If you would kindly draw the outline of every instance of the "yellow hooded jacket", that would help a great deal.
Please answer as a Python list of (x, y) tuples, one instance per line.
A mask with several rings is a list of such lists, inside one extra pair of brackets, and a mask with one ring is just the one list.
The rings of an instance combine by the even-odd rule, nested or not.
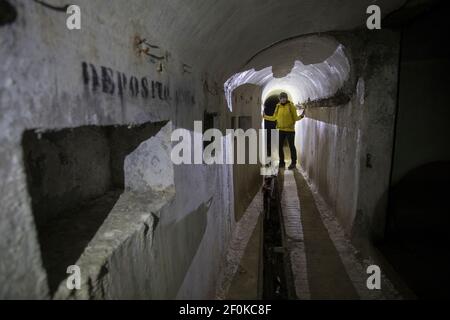
[(295, 132), (295, 122), (305, 117), (297, 115), (297, 111), (295, 106), (291, 101), (287, 101), (285, 105), (278, 103), (275, 109), (273, 116), (264, 115), (265, 120), (273, 121), (277, 122), (276, 128), (281, 131)]

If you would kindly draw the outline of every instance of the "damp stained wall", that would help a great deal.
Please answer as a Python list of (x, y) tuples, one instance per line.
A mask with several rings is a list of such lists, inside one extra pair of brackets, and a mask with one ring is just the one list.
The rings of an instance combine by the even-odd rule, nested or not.
[(429, 163), (450, 160), (450, 149), (448, 145), (450, 111), (447, 98), (450, 66), (448, 58), (450, 55), (448, 46), (442, 44), (441, 39), (449, 36), (449, 28), (445, 20), (446, 8), (444, 5), (423, 16), (404, 27), (402, 42), (399, 87), (399, 97), (398, 118), (396, 128), (396, 138), (392, 182), (393, 186), (398, 183), (411, 171), (421, 166)]
[[(222, 98), (204, 91), (205, 76), (200, 67), (191, 65), (192, 60), (170, 46), (163, 30), (155, 29), (142, 9), (143, 2), (130, 5), (120, 1), (111, 2), (107, 7), (100, 2), (74, 1), (82, 6), (82, 30), (69, 32), (65, 26), (67, 16), (64, 11), (52, 10), (34, 1), (10, 1), (18, 13), (14, 22), (0, 27), (0, 54), (2, 79), (0, 86), (1, 115), (0, 122), (1, 133), (0, 138), (1, 157), (0, 174), (3, 184), (0, 200), (0, 257), (0, 297), (9, 299), (20, 298), (43, 299), (52, 297), (41, 255), (37, 228), (28, 191), (22, 142), (25, 130), (37, 130), (43, 132), (88, 126), (98, 127), (119, 125), (130, 126), (146, 123), (169, 122), (172, 128), (184, 128), (192, 132), (194, 120), (202, 120), (204, 110), (208, 107), (218, 111), (226, 107)], [(123, 194), (78, 261), (85, 287), (74, 295), (66, 291), (63, 281), (54, 298), (207, 298), (213, 296), (220, 261), (228, 242), (233, 216), (232, 181), (231, 171), (228, 166), (183, 165), (166, 167), (174, 181), (167, 186), (170, 196), (154, 195), (155, 203), (139, 203), (134, 207), (128, 207), (134, 200), (132, 192)], [(154, 50), (155, 56), (165, 58), (152, 60), (146, 55), (136, 51), (136, 39), (144, 39), (159, 48)], [(165, 151), (170, 152), (170, 133), (165, 131), (164, 141), (169, 141)], [(167, 162), (169, 153), (155, 155), (159, 160)], [(85, 141), (78, 148), (90, 148), (90, 143)], [(94, 254), (103, 250), (109, 254)]]
[(300, 164), (317, 190), (337, 217), (348, 235), (352, 237), (360, 248), (367, 249), (366, 244), (372, 240), (383, 238), (385, 213), (391, 166), (397, 88), (399, 45), (399, 32), (382, 30), (375, 33), (362, 32), (346, 33), (336, 33), (332, 35), (345, 47), (345, 52), (350, 61), (351, 73), (343, 89), (350, 93), (351, 100), (343, 105), (315, 107), (308, 110), (306, 118), (297, 124), (297, 143), (301, 159)]

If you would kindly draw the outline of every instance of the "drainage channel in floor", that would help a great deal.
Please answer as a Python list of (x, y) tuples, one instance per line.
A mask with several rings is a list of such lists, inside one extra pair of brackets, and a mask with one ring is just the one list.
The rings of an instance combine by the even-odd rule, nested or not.
[(382, 290), (369, 290), (366, 285), (367, 275), (366, 268), (376, 262), (371, 257), (361, 260), (358, 256), (358, 251), (353, 246), (330, 209), (309, 182), (303, 171), (280, 170), (276, 176), (265, 177), (262, 189), (254, 198), (243, 216), (236, 224), (221, 274), (216, 298), (237, 300), (244, 299), (282, 300), (337, 299), (362, 299), (366, 300), (381, 299), (401, 299), (401, 296), (385, 273), (381, 274)]
[(288, 270), (288, 257), (284, 248), (282, 221), (280, 202), (280, 194), (278, 189), (279, 181), (274, 175), (270, 177), (266, 177), (263, 190), (264, 202), (262, 260), (262, 277), (263, 281), (262, 290), (262, 298), (267, 300), (288, 299), (294, 298), (292, 290), (288, 284), (292, 282)]

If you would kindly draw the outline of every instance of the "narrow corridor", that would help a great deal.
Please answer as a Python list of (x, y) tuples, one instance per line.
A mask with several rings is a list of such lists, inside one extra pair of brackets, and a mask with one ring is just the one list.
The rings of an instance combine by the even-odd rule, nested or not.
[(214, 304), (231, 299), (294, 300), (392, 300), (450, 298), (450, 200), (450, 151), (448, 140), (450, 133), (450, 50), (445, 44), (450, 36), (450, 0), (74, 0), (0, 0), (0, 257), (0, 299), (73, 300), (214, 300)]

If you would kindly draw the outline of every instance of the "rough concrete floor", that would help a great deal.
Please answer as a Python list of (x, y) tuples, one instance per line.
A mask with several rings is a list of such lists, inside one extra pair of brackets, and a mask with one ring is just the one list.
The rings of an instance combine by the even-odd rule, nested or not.
[[(307, 281), (309, 288), (310, 299), (358, 299), (359, 297), (348, 275), (336, 249), (321, 218), (310, 189), (302, 175), (296, 169), (293, 173), (288, 171), (285, 173), (293, 176), (296, 187), (297, 195), (283, 192), (283, 196), (298, 197), (301, 209), (300, 222), (302, 226), (304, 247), (304, 258), (306, 259)], [(288, 181), (288, 177), (285, 176), (283, 180)], [(286, 224), (289, 221), (285, 221), (285, 228)], [(279, 174), (286, 174), (282, 172)]]
[[(283, 196), (297, 197), (300, 205), (300, 221), (303, 232), (304, 252), (303, 257), (304, 261), (291, 261), (293, 272), (303, 272), (307, 279), (307, 283), (311, 299), (399, 299), (403, 298), (381, 269), (381, 290), (369, 290), (366, 284), (368, 276), (366, 270), (368, 265), (374, 264), (372, 257), (363, 261), (358, 257), (358, 253), (346, 236), (329, 207), (305, 177), (304, 172), (296, 169), (290, 175), (295, 179), (296, 191)], [(306, 267), (302, 269), (296, 268), (296, 263)], [(286, 186), (286, 176), (284, 172), (284, 182)]]

